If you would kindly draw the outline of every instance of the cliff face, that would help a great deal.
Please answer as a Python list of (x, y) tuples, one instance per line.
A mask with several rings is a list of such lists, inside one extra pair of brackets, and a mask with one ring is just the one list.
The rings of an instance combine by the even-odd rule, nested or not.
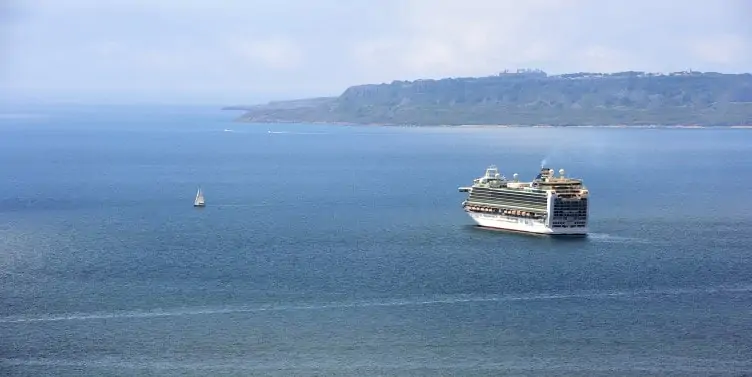
[(615, 124), (632, 125), (656, 124), (665, 125), (731, 125), (752, 124), (752, 75), (686, 72), (662, 75), (639, 72), (626, 72), (614, 74), (580, 73), (555, 76), (536, 71), (477, 78), (452, 78), (437, 80), (395, 81), (389, 84), (361, 85), (350, 87), (337, 97), (278, 102), (246, 108), (247, 112), (240, 120), (256, 122), (335, 122), (429, 125), (491, 124), (611, 125)]

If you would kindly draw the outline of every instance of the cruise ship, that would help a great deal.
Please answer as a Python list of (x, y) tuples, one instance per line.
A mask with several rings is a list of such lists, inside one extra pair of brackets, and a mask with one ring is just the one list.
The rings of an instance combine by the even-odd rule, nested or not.
[(588, 201), (589, 193), (582, 180), (566, 177), (563, 169), (559, 169), (559, 175), (555, 176), (553, 169), (543, 167), (532, 182), (522, 182), (518, 180), (518, 174), (513, 174), (513, 179), (509, 180), (498, 172), (497, 167), (492, 165), (486, 169), (484, 176), (474, 180), (471, 187), (460, 187), (458, 191), (468, 193), (468, 197), (462, 203), (463, 209), (480, 227), (537, 234), (556, 235), (585, 236), (588, 232)]

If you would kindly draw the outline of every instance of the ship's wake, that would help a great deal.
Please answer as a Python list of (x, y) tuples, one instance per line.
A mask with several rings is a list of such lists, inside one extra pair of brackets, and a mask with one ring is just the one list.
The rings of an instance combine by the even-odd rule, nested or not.
[(604, 233), (589, 233), (587, 236), (588, 240), (605, 243), (650, 243), (651, 241), (647, 239), (632, 237), (627, 237), (615, 235)]
[(331, 133), (321, 132), (305, 132), (285, 131), (271, 131), (271, 130), (266, 133), (271, 134), (276, 134), (297, 135), (328, 135)]
[(602, 300), (622, 298), (627, 299), (649, 299), (658, 296), (688, 296), (723, 294), (752, 294), (752, 285), (732, 287), (687, 288), (626, 291), (583, 292), (507, 295), (441, 295), (422, 297), (385, 299), (344, 302), (332, 302), (300, 304), (268, 304), (218, 307), (201, 307), (86, 313), (77, 313), (0, 317), (0, 323), (25, 323), (117, 319), (129, 319), (229, 314), (238, 313), (279, 312), (285, 311), (326, 310), (378, 307), (404, 307), (438, 305), (454, 305), (470, 303), (561, 300), (580, 299)]

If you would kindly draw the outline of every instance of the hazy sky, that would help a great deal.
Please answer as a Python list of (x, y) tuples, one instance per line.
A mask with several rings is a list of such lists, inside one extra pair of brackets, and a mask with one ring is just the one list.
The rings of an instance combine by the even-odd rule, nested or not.
[(746, 0), (509, 0), (39, 0), (0, 0), (0, 97), (102, 102), (247, 103), (283, 98), (338, 94), (349, 85), (406, 79), (490, 75), (507, 68), (539, 68), (551, 73), (634, 70), (673, 71), (689, 69), (731, 72), (752, 72), (752, 1)]

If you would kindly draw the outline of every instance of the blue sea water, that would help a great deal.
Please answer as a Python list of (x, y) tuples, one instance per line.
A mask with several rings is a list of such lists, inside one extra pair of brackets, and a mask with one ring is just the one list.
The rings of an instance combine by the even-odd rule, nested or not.
[[(290, 124), (268, 125), (234, 123), (236, 113), (196, 107), (114, 107), (60, 106), (2, 110), (0, 126), (0, 374), (18, 376), (178, 375), (182, 376), (315, 375), (319, 376), (426, 375), (498, 376), (503, 375), (743, 375), (752, 373), (752, 131), (727, 129), (648, 129), (554, 128), (496, 129), (416, 128)], [(457, 187), (467, 185), (493, 163), (507, 176), (534, 177), (542, 162), (584, 179), (592, 193), (591, 235), (584, 239), (558, 239), (478, 230), (461, 209)], [(191, 207), (198, 185), (206, 192), (207, 208)]]

